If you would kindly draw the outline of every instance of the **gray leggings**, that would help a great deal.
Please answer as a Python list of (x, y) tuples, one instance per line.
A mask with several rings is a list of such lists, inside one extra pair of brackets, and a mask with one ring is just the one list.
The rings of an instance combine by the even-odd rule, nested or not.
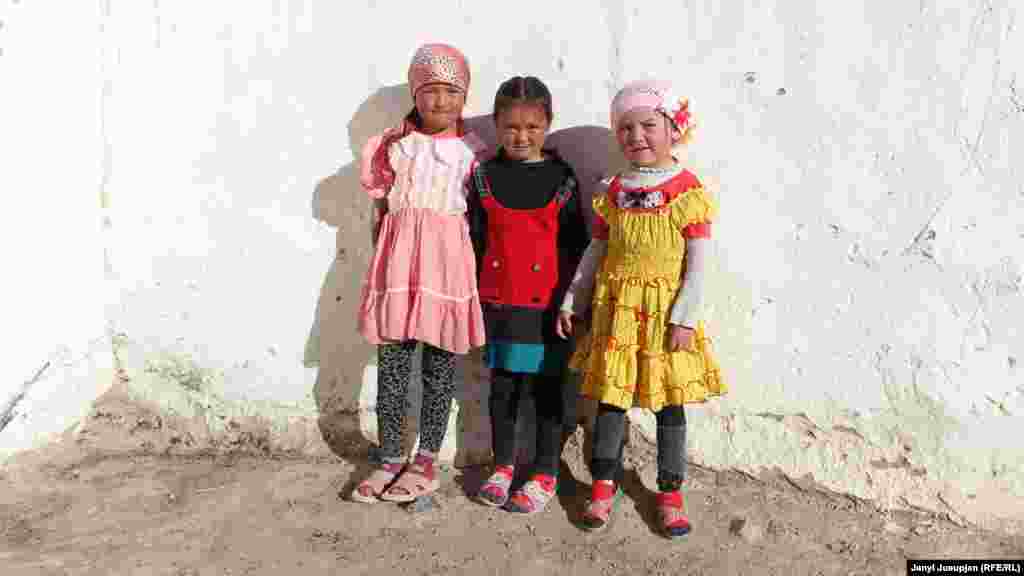
[[(414, 354), (418, 343), (414, 340), (400, 343), (386, 344), (378, 346), (378, 382), (376, 410), (380, 443), (380, 455), (383, 461), (389, 463), (403, 463), (401, 442), (406, 416), (406, 404)], [(456, 389), (455, 382), (456, 355), (425, 343), (422, 350), (422, 391), (421, 414), (419, 423), (420, 439), (419, 452), (432, 456), (438, 453), (445, 437), (453, 398)]]
[[(685, 412), (683, 406), (667, 406), (655, 414), (657, 421), (657, 444), (658, 486), (660, 491), (670, 491), (679, 489), (685, 479), (686, 467), (685, 440)], [(600, 404), (595, 424), (591, 465), (591, 472), (594, 480), (611, 480), (620, 483), (622, 474), (622, 455), (625, 442), (625, 410), (606, 404)]]

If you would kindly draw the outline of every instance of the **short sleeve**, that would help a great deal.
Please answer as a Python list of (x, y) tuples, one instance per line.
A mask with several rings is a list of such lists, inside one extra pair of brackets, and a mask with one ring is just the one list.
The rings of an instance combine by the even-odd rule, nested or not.
[(710, 224), (717, 216), (717, 207), (705, 188), (698, 183), (681, 194), (673, 204), (671, 210), (672, 222), (685, 236), (695, 238), (710, 236)]
[(375, 199), (384, 198), (394, 181), (394, 173), (388, 173), (381, 164), (387, 160), (385, 152), (380, 149), (389, 133), (385, 132), (371, 137), (364, 146), (361, 153), (360, 166), (360, 183), (370, 197)]
[(706, 223), (690, 224), (683, 229), (683, 237), (690, 239), (711, 239), (711, 222)]

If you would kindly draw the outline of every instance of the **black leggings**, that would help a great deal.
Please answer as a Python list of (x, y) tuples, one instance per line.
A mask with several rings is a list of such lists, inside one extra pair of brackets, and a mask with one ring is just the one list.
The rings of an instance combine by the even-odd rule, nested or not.
[(516, 426), (520, 399), (524, 393), (532, 396), (536, 413), (536, 455), (534, 472), (544, 474), (557, 475), (561, 453), (562, 430), (563, 416), (565, 412), (562, 378), (540, 375), (516, 373), (493, 369), (489, 404), (492, 426), (492, 439), (496, 465), (514, 465), (516, 448)]
[[(677, 490), (685, 480), (686, 466), (685, 441), (685, 413), (682, 406), (667, 406), (656, 413), (657, 431), (658, 488), (662, 491)], [(606, 404), (600, 404), (594, 428), (593, 450), (591, 462), (591, 473), (594, 480), (606, 480), (621, 481), (623, 448), (626, 441), (625, 434), (625, 410)]]

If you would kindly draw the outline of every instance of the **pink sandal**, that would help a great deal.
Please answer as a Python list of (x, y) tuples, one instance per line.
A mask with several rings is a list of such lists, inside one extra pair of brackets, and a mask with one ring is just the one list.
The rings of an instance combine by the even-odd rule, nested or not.
[(420, 463), (414, 463), (406, 468), (400, 475), (395, 483), (390, 486), (379, 498), (382, 500), (399, 503), (413, 502), (419, 497), (431, 494), (439, 489), (439, 481), (434, 475), (432, 470), (428, 470), (426, 466)]
[(351, 500), (363, 503), (374, 503), (378, 502), (381, 496), (389, 487), (398, 475), (401, 468), (397, 465), (391, 467), (385, 465), (373, 471), (369, 477), (360, 482), (350, 495)]
[(477, 493), (477, 499), (483, 504), (494, 507), (500, 507), (506, 504), (509, 498), (509, 491), (514, 474), (514, 468), (511, 466), (496, 466), (495, 471), (481, 487)]

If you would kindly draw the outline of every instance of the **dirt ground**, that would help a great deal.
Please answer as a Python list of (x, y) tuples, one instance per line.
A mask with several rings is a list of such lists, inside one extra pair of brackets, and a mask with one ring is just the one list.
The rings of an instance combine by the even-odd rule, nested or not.
[[(212, 454), (175, 455), (144, 438), (161, 426), (152, 414), (140, 420), (137, 412), (112, 419), (107, 411), (107, 430), (21, 457), (0, 474), (0, 575), (146, 575), (186, 576), (263, 574), (402, 575), (452, 574), (597, 575), (630, 574), (905, 574), (905, 558), (969, 557), (1024, 558), (1024, 537), (982, 532), (919, 513), (883, 513), (862, 502), (773, 475), (758, 478), (691, 467), (687, 501), (695, 531), (679, 541), (669, 541), (656, 534), (653, 504), (653, 447), (633, 433), (627, 455), (626, 493), (608, 531), (594, 535), (576, 527), (590, 479), (582, 460), (585, 438), (581, 429), (566, 442), (559, 497), (538, 517), (515, 516), (477, 504), (467, 497), (482, 482), (485, 469), (444, 469), (443, 487), (427, 510), (414, 510), (390, 504), (364, 505), (340, 499), (366, 471), (365, 447), (353, 447), (349, 456), (313, 459), (270, 454), (258, 443)], [(133, 442), (144, 449), (125, 450)]]

